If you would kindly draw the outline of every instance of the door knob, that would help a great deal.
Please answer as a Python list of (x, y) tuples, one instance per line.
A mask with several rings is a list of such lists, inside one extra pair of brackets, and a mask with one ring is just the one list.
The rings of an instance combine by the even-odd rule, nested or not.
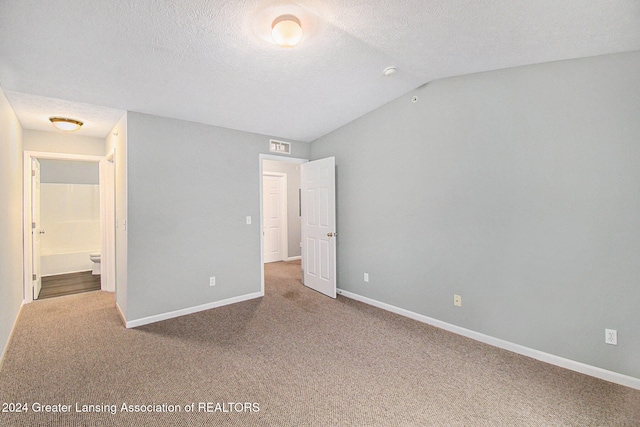
[(46, 233), (45, 232), (44, 230), (40, 230), (39, 233), (40, 234), (42, 235)]
[(337, 233), (327, 233), (327, 237), (336, 237), (337, 235)]

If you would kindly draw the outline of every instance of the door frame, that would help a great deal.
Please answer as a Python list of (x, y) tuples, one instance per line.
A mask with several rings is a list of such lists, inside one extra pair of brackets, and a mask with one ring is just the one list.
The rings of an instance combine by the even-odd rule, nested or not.
[(29, 151), (24, 151), (23, 158), (23, 303), (29, 303), (33, 301), (32, 284), (32, 267), (31, 258), (33, 249), (31, 239), (31, 207), (32, 203), (31, 180), (31, 159), (48, 159), (93, 162), (98, 163), (99, 169), (100, 204), (101, 254), (101, 260), (103, 271), (101, 275), (101, 289), (115, 292), (115, 252), (115, 242), (107, 240), (114, 239), (115, 233), (109, 227), (113, 229), (116, 224), (108, 220), (107, 210), (115, 209), (115, 199), (109, 198), (108, 194), (114, 194), (114, 181), (107, 179), (107, 160), (105, 156)]
[(279, 161), (296, 164), (302, 164), (308, 162), (309, 159), (290, 157), (266, 154), (259, 154), (259, 204), (260, 208), (259, 210), (260, 214), (259, 223), (260, 249), (260, 260), (261, 282), (261, 296), (264, 296), (264, 249), (263, 220), (264, 222), (263, 213), (263, 160), (270, 160)]
[[(41, 272), (41, 245), (42, 221), (40, 209), (41, 203), (41, 165), (38, 159), (32, 158), (30, 162), (30, 170), (32, 171), (30, 177), (30, 187), (31, 191), (30, 196), (31, 208), (29, 214), (31, 225), (31, 243), (32, 247), (31, 260), (32, 271), (35, 270)], [(37, 298), (41, 290), (42, 278), (41, 276), (31, 280), (32, 288), (31, 294)], [(37, 251), (35, 248), (37, 243)]]
[[(288, 182), (287, 173), (263, 171), (263, 192), (264, 190), (264, 178), (267, 177), (278, 178), (283, 186), (284, 188), (280, 190), (278, 200), (279, 208), (282, 212), (281, 213), (280, 223), (284, 222), (284, 227), (281, 227), (278, 238), (281, 240), (281, 251), (284, 251), (285, 255), (282, 259), (288, 259), (288, 218), (288, 190), (287, 186)], [(282, 210), (282, 205), (283, 203), (285, 208)], [(264, 215), (264, 204), (262, 214)], [(264, 230), (264, 223), (263, 225), (263, 232)], [(264, 196), (263, 198), (263, 204), (264, 202)], [(265, 235), (263, 234), (263, 239)]]

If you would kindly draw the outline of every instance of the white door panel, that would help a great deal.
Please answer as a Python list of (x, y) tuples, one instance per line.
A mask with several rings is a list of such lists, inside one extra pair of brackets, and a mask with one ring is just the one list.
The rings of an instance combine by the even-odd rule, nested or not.
[(301, 176), (302, 230), (304, 245), (302, 254), (305, 285), (331, 297), (336, 298), (336, 231), (335, 208), (335, 158), (331, 157), (306, 163), (301, 166)]
[(284, 260), (288, 257), (287, 234), (287, 216), (286, 212), (287, 202), (286, 175), (265, 175), (263, 177), (263, 204), (264, 262), (267, 263)]

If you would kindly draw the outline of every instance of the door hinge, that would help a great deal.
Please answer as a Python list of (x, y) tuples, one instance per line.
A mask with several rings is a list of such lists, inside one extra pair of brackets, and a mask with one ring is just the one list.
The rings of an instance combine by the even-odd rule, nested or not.
[(32, 280), (36, 281), (35, 280), (37, 279), (37, 275), (36, 274), (32, 274)]
[(35, 177), (35, 170), (32, 169), (31, 174), (32, 177)]
[(32, 222), (32, 229), (35, 229), (36, 227), (36, 223), (34, 222)]

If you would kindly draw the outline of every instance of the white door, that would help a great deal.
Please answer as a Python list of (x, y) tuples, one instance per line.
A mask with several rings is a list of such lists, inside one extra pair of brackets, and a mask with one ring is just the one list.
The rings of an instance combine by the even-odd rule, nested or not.
[(286, 175), (263, 175), (263, 204), (264, 262), (267, 263), (281, 261), (288, 257), (287, 232), (287, 190)]
[(335, 208), (335, 157), (327, 158), (301, 164), (302, 243), (303, 277), (303, 284), (333, 298), (336, 298), (336, 231)]
[(32, 210), (31, 214), (32, 222), (32, 278), (33, 300), (37, 299), (41, 290), (40, 245), (41, 236), (45, 231), (41, 229), (40, 210), (40, 162), (36, 159), (32, 159)]

